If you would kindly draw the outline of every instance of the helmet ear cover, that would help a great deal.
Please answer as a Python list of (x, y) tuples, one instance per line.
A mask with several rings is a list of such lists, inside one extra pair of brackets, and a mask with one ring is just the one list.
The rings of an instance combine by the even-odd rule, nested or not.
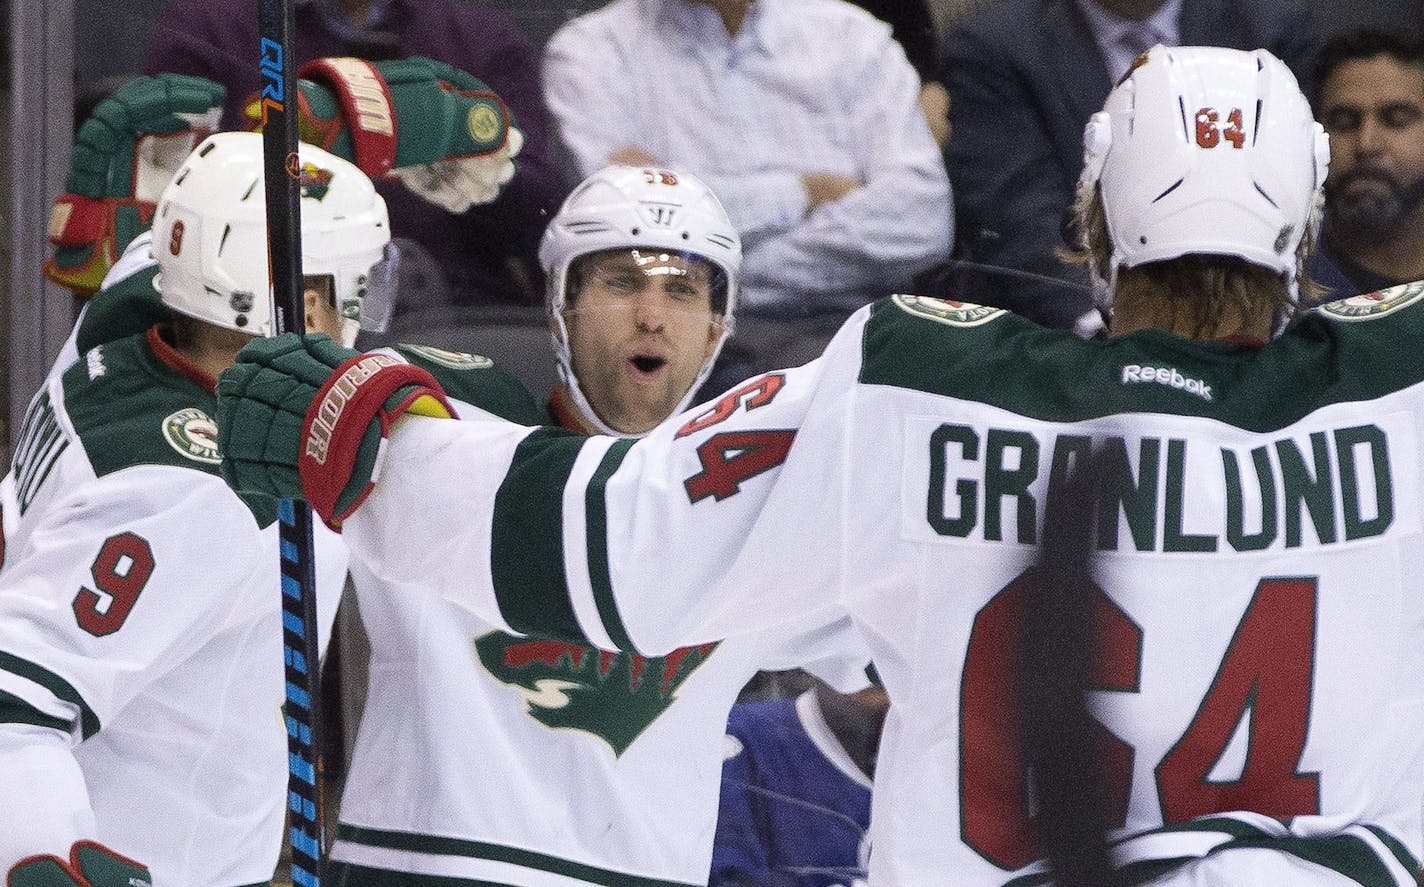
[(1262, 49), (1252, 52), (1217, 48), (1157, 46), (1147, 53), (1107, 98), (1104, 109), (1091, 117), (1084, 131), (1084, 164), (1079, 184), (1081, 204), (1100, 194), (1111, 247), (1111, 258), (1099, 284), (1101, 301), (1108, 308), (1118, 269), (1195, 254), (1234, 256), (1282, 275), (1295, 301), (1300, 247), (1317, 232), (1329, 159), (1328, 139), (1286, 65)]
[[(271, 334), (272, 294), (268, 273), (261, 134), (229, 132), (211, 135), (190, 154), (160, 197), (154, 214), (154, 256), (160, 269), (154, 283), (164, 304), (180, 313), (211, 324), (257, 336)], [(302, 265), (306, 280), (329, 279), (332, 302), (343, 319), (347, 338), (354, 339), (367, 280), (390, 238), (385, 204), (367, 177), (352, 164), (312, 145), (299, 145), (302, 192)]]
[(679, 171), (613, 165), (592, 174), (573, 190), (545, 231), (539, 249), (540, 264), (546, 276), (546, 305), (560, 378), (582, 416), (601, 434), (620, 435), (593, 411), (574, 372), (564, 311), (582, 285), (580, 259), (607, 251), (640, 249), (691, 256), (708, 262), (715, 270), (712, 295), (713, 311), (721, 316), (720, 336), (675, 411), (684, 410), (711, 369), (726, 339), (733, 331), (742, 256), (741, 241), (723, 206), (708, 186), (695, 176)]

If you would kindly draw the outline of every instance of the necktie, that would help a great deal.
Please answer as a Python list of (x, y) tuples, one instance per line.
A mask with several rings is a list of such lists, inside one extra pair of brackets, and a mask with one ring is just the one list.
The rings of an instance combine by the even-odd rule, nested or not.
[(1160, 41), (1160, 36), (1154, 28), (1144, 22), (1139, 22), (1131, 25), (1119, 38), (1120, 43), (1135, 56), (1148, 50)]
[(1160, 42), (1160, 37), (1154, 29), (1145, 23), (1134, 23), (1118, 37), (1118, 43), (1125, 51), (1125, 61), (1120, 63), (1119, 68), (1114, 75), (1114, 80), (1119, 79), (1129, 68), (1134, 60)]

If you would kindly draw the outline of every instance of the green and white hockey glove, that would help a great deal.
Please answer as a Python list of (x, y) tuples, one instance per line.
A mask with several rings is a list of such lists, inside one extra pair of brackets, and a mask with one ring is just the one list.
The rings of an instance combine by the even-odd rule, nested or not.
[(220, 374), (217, 391), (221, 476), (238, 492), (264, 494), (285, 499), (304, 499), (328, 525), (335, 528), (359, 506), (371, 490), (384, 441), (394, 420), (405, 413), (450, 418), (455, 413), (435, 379), (427, 371), (383, 354), (363, 353), (341, 347), (322, 333), (301, 337), (288, 332), (278, 337), (254, 340), (240, 351), (236, 363)]
[(373, 63), (353, 58), (337, 57), (314, 60), (300, 68), (299, 137), (353, 161), (372, 178), (395, 177), (430, 202), (456, 213), (493, 201), (515, 173), (514, 158), (524, 142), (506, 105), (485, 83), (445, 63), (419, 57)]
[(102, 845), (92, 841), (82, 840), (71, 845), (68, 861), (52, 855), (35, 856), (22, 860), (11, 868), (7, 876), (7, 887), (150, 887), (151, 881), (148, 869), (140, 863), (122, 856)]
[(201, 78), (167, 73), (134, 79), (99, 104), (77, 132), (64, 193), (57, 198), (52, 209), (48, 234), (56, 252), (42, 267), (48, 278), (80, 295), (92, 295), (129, 242), (149, 226), (158, 196), (196, 144), (217, 129), (226, 90), (217, 83)]

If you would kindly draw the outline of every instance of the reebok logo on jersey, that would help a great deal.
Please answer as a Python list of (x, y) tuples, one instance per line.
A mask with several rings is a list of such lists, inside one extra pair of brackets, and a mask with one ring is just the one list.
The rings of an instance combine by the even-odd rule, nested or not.
[(86, 367), (90, 380), (96, 380), (104, 375), (106, 371), (101, 348), (96, 347), (87, 352), (86, 357)]
[(1132, 364), (1124, 366), (1122, 370), (1121, 383), (1125, 385), (1132, 383), (1155, 383), (1181, 390), (1210, 402), (1214, 399), (1210, 385), (1203, 380), (1184, 376), (1175, 367), (1153, 367)]

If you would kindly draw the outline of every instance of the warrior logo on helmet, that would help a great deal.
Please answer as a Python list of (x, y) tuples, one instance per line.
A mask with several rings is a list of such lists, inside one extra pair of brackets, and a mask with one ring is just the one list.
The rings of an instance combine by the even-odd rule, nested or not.
[(715, 643), (677, 650), (665, 657), (649, 658), (627, 653), (616, 653), (562, 641), (541, 640), (490, 632), (474, 639), (473, 647), (485, 668), (497, 679), (520, 692), (528, 715), (549, 728), (579, 730), (598, 737), (607, 743), (618, 757), (674, 702), (677, 689), (712, 654)]

